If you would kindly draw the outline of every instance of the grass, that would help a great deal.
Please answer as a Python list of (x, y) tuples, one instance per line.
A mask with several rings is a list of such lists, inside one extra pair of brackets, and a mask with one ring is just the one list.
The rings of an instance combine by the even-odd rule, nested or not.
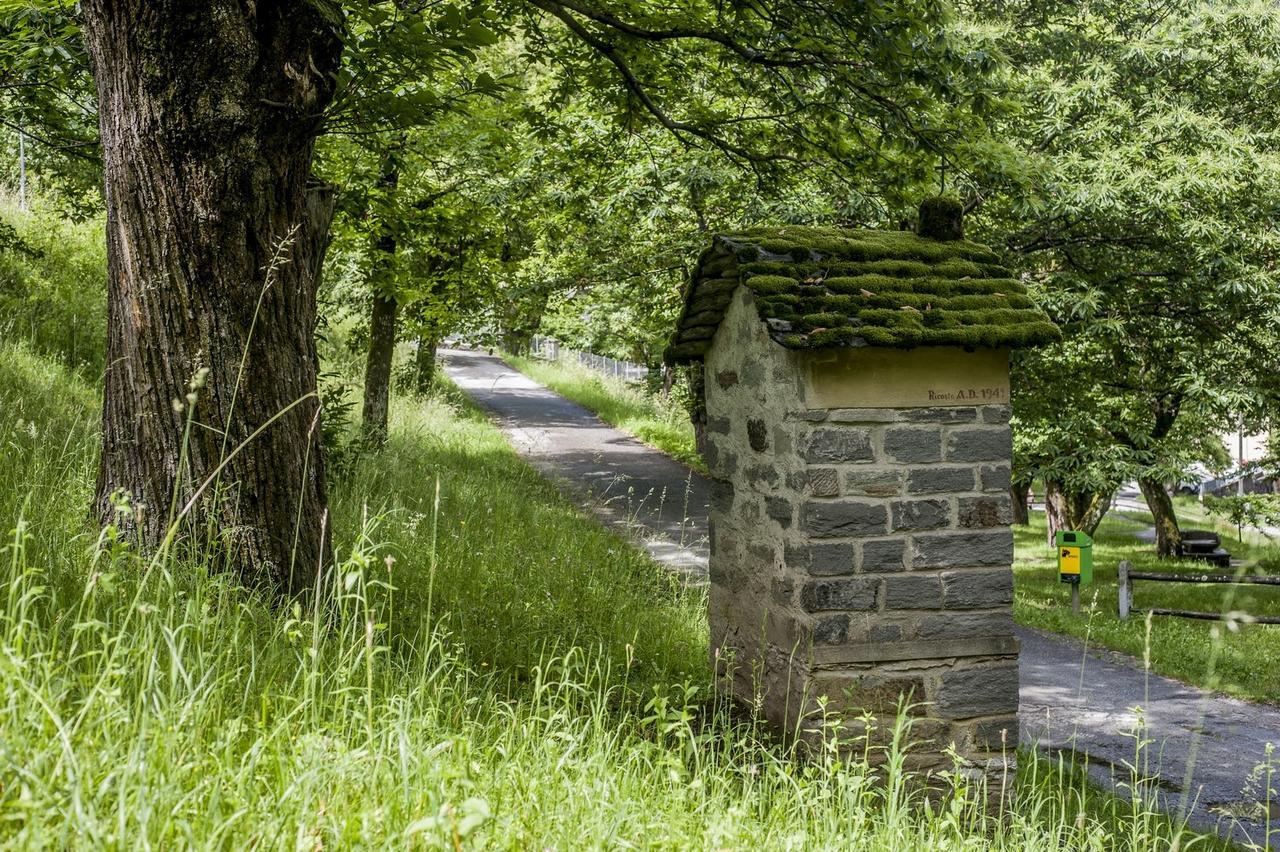
[(665, 401), (631, 384), (572, 363), (547, 361), (540, 359), (506, 354), (505, 360), (524, 374), (595, 413), (606, 422), (632, 435), (704, 475), (708, 471), (696, 448), (694, 431), (687, 412), (675, 400)]
[[(1094, 536), (1094, 585), (1082, 588), (1082, 614), (1070, 612), (1070, 587), (1058, 581), (1055, 549), (1046, 544), (1045, 521), (1042, 513), (1032, 513), (1030, 527), (1015, 527), (1015, 617), (1019, 623), (1086, 639), (1092, 644), (1150, 660), (1151, 670), (1183, 681), (1259, 701), (1277, 702), (1280, 691), (1280, 626), (1238, 625), (1231, 629), (1223, 623), (1153, 616), (1150, 623), (1139, 613), (1122, 622), (1118, 617), (1117, 569), (1121, 560), (1129, 560), (1136, 570), (1201, 572), (1205, 567), (1203, 563), (1157, 560), (1152, 543), (1139, 541), (1133, 534), (1146, 526), (1125, 516), (1107, 516)], [(1201, 585), (1142, 582), (1135, 583), (1135, 608), (1161, 607), (1219, 612), (1241, 611), (1257, 615), (1280, 615), (1280, 590), (1264, 586)], [(1270, 551), (1227, 543), (1231, 550), (1254, 560), (1266, 557)]]
[(1222, 847), (1179, 831), (1140, 799), (1134, 804), (1098, 792), (1070, 765), (1022, 757), (1016, 806), (1004, 821), (984, 824), (970, 805), (924, 806), (892, 770), (902, 753), (888, 754), (889, 781), (875, 782), (863, 753), (825, 749), (804, 760), (715, 697), (708, 669), (703, 597), (667, 579), (639, 553), (580, 514), (509, 450), (498, 431), (448, 394), (396, 403), (386, 452), (359, 460), (333, 491), (341, 563), (320, 603), (279, 607), (217, 575), (191, 554), (151, 561), (85, 521), (95, 464), (96, 395), (76, 374), (11, 345), (0, 349), (0, 510), (11, 533), (0, 555), (0, 844), (10, 848), (602, 848), (1130, 849)]

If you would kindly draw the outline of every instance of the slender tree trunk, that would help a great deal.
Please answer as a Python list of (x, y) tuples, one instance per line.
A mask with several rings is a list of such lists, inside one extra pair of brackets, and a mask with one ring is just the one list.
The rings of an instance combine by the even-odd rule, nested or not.
[[(1140, 476), (1137, 481), (1155, 521), (1157, 555), (1162, 558), (1175, 556), (1181, 544), (1181, 535), (1171, 497), (1163, 483), (1154, 478)], [(1180, 414), (1183, 395), (1181, 391), (1162, 396), (1153, 401), (1151, 412), (1153, 416), (1150, 433), (1144, 440), (1139, 441), (1122, 432), (1113, 432), (1116, 438), (1125, 446), (1140, 452), (1139, 458), (1152, 467), (1159, 461), (1162, 442), (1172, 431)]]
[(364, 441), (368, 446), (377, 447), (385, 443), (387, 436), (390, 384), (395, 344), (398, 306), (396, 300), (375, 293), (373, 297), (370, 324), (370, 339), (365, 372), (362, 418), (362, 432)]
[(1139, 478), (1138, 483), (1154, 519), (1156, 534), (1156, 549), (1158, 557), (1165, 558), (1176, 556), (1181, 543), (1181, 535), (1172, 500), (1169, 493), (1162, 482), (1149, 478)]
[(1046, 479), (1046, 493), (1045, 500), (1048, 544), (1054, 545), (1056, 533), (1061, 530), (1082, 531), (1092, 536), (1110, 508), (1110, 493), (1087, 491), (1068, 491), (1058, 482)]
[(1013, 520), (1014, 525), (1029, 525), (1029, 514), (1028, 499), (1031, 487), (1031, 482), (1019, 482), (1015, 481), (1010, 486)]
[[(145, 548), (163, 543), (175, 514), (186, 513), (175, 530), (211, 530), (244, 581), (291, 593), (309, 587), (331, 558), (322, 446), (318, 419), (315, 279), (333, 206), (319, 193), (308, 193), (314, 140), (340, 64), (343, 30), (339, 7), (313, 2), (240, 3), (229, 0), (84, 0), (85, 40), (97, 86), (107, 205), (108, 319), (102, 454), (95, 503), (103, 522), (114, 522)], [(127, 493), (135, 510), (117, 517), (114, 495)]]
[(1061, 530), (1071, 530), (1072, 526), (1069, 515), (1068, 502), (1059, 485), (1046, 479), (1045, 507), (1047, 542), (1052, 546), (1056, 544), (1056, 534)]
[(418, 340), (417, 351), (415, 360), (416, 368), (416, 389), (419, 394), (425, 395), (430, 392), (436, 372), (436, 354), (439, 343), (438, 338), (433, 336), (421, 335)]
[(396, 253), (398, 246), (392, 203), (399, 182), (398, 147), (393, 145), (384, 156), (378, 183), (381, 205), (375, 212), (377, 220), (372, 249), (372, 258), (368, 284), (372, 294), (369, 349), (367, 353), (362, 414), (362, 431), (365, 445), (378, 448), (386, 442), (391, 376), (397, 332), (398, 305), (395, 293)]

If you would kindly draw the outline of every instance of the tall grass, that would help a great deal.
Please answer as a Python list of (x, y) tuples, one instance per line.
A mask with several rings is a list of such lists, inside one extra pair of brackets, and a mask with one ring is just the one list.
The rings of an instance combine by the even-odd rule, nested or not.
[[(598, 848), (865, 848), (1140, 849), (1213, 845), (1180, 833), (1140, 797), (1135, 805), (1099, 794), (1071, 767), (1023, 758), (1016, 804), (1003, 820), (983, 822), (974, 798), (927, 805), (893, 768), (902, 764), (902, 748), (878, 756), (855, 740), (802, 757), (717, 699), (710, 683), (701, 596), (666, 579), (630, 547), (585, 519), (509, 451), (495, 429), (445, 397), (397, 406), (386, 453), (361, 460), (335, 491), (341, 565), (309, 604), (275, 607), (186, 555), (151, 564), (113, 534), (88, 527), (85, 514), (94, 466), (95, 397), (76, 375), (11, 345), (0, 349), (0, 511), (10, 532), (0, 554), (0, 844), (24, 848)], [(871, 763), (889, 767), (888, 780), (873, 778)]]

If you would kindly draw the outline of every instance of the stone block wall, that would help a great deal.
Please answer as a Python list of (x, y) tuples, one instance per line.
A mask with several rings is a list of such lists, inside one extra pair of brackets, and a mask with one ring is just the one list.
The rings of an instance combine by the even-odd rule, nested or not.
[(921, 408), (809, 409), (806, 400), (806, 353), (791, 352), (771, 341), (746, 289), (740, 287), (706, 357), (707, 462), (717, 484), (711, 507), (710, 610), (712, 654), (734, 692), (788, 732), (817, 725), (818, 700), (825, 695), (827, 710), (854, 719), (867, 710), (889, 722), (902, 699), (913, 704), (914, 737), (926, 745), (913, 751), (912, 764), (919, 769), (950, 769), (952, 760), (941, 752), (952, 742), (974, 772), (1002, 773), (1002, 745), (1011, 757), (1017, 738), (1018, 669), (1011, 613), (1012, 602), (1009, 408), (1003, 404)]
[(811, 617), (795, 602), (802, 579), (786, 567), (784, 556), (787, 545), (799, 535), (801, 502), (797, 498), (806, 492), (808, 466), (799, 447), (809, 425), (803, 418), (803, 384), (800, 358), (772, 342), (756, 314), (749, 290), (739, 287), (705, 361), (703, 377), (707, 417), (704, 456), (713, 479), (710, 513), (710, 601), (711, 649), (717, 668), (732, 680), (734, 693), (749, 702), (762, 695), (769, 718), (780, 723), (801, 709), (786, 707), (791, 697), (801, 695), (806, 681)]

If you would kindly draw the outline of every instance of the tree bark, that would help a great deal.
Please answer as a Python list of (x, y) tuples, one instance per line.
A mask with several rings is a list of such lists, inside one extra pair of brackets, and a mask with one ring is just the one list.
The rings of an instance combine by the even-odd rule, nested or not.
[(1046, 480), (1045, 506), (1046, 526), (1047, 539), (1050, 546), (1056, 545), (1056, 534), (1061, 530), (1069, 530), (1073, 528), (1069, 515), (1069, 502), (1056, 483)]
[(1171, 496), (1163, 483), (1152, 478), (1139, 478), (1138, 483), (1153, 517), (1155, 523), (1157, 556), (1161, 558), (1169, 558), (1177, 555), (1181, 542), (1181, 534)]
[(421, 395), (425, 395), (430, 392), (436, 372), (436, 354), (439, 343), (437, 338), (423, 335), (418, 338), (417, 352), (415, 357), (416, 375), (416, 391)]
[[(1156, 529), (1156, 545), (1157, 555), (1162, 558), (1176, 556), (1181, 544), (1181, 535), (1171, 497), (1162, 482), (1149, 476), (1138, 476), (1138, 484), (1152, 514)], [(1152, 402), (1153, 421), (1150, 435), (1141, 441), (1136, 440), (1126, 433), (1113, 431), (1113, 435), (1123, 445), (1139, 452), (1147, 465), (1154, 466), (1160, 455), (1158, 451), (1162, 441), (1169, 436), (1177, 421), (1183, 400), (1183, 393), (1179, 391), (1160, 396)]]
[(1110, 493), (1066, 490), (1060, 482), (1047, 480), (1045, 502), (1048, 544), (1054, 545), (1056, 533), (1061, 530), (1082, 531), (1092, 536), (1110, 508)]
[(396, 336), (398, 303), (394, 297), (389, 298), (375, 292), (373, 296), (370, 324), (370, 339), (365, 372), (362, 418), (362, 434), (365, 444), (371, 447), (378, 447), (384, 444), (387, 437), (390, 383)]
[(1031, 482), (1022, 483), (1014, 481), (1010, 487), (1013, 521), (1014, 525), (1029, 525), (1029, 514), (1028, 499), (1031, 487)]
[[(322, 445), (318, 420), (315, 283), (332, 209), (331, 199), (308, 191), (314, 142), (340, 64), (343, 32), (341, 12), (319, 1), (246, 4), (229, 0), (84, 0), (83, 9), (86, 42), (97, 87), (107, 210), (108, 334), (103, 413), (103, 442), (95, 505), (104, 522), (114, 523), (143, 547), (156, 548), (174, 534), (209, 531), (243, 581), (290, 594), (309, 587), (331, 558)], [(117, 517), (114, 494), (128, 493), (134, 511)]]
[(379, 447), (386, 442), (391, 376), (397, 332), (398, 304), (396, 297), (396, 255), (398, 244), (394, 214), (394, 197), (399, 181), (398, 145), (394, 145), (384, 154), (378, 181), (378, 207), (374, 213), (376, 220), (368, 285), (372, 295), (369, 350), (367, 354), (362, 412), (362, 434), (366, 446)]

